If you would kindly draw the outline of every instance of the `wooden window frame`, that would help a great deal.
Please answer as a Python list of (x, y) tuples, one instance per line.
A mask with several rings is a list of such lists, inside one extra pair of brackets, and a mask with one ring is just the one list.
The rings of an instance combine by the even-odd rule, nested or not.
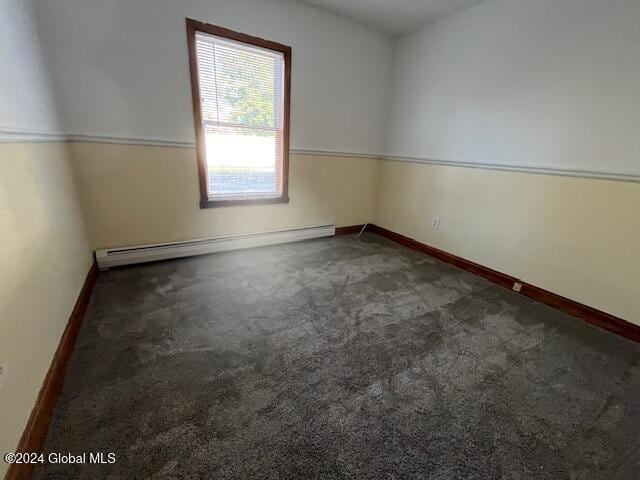
[[(205, 23), (187, 18), (186, 24), (193, 107), (200, 192), (200, 208), (207, 208), (244, 205), (289, 203), (288, 188), (289, 162), (291, 62), (291, 47), (275, 42), (231, 30), (226, 28)], [(284, 58), (284, 91), (282, 119), (283, 123), (282, 148), (282, 188), (281, 195), (272, 197), (222, 200), (212, 200), (209, 196), (205, 135), (203, 126), (196, 52), (196, 32), (201, 32), (260, 47), (282, 53)]]

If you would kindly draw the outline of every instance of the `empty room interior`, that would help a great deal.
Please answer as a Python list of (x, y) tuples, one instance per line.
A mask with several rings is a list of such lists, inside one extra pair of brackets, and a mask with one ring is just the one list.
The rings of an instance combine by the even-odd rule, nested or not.
[(506, 479), (637, 480), (640, 476), (640, 0), (0, 0), (0, 477), (7, 479)]

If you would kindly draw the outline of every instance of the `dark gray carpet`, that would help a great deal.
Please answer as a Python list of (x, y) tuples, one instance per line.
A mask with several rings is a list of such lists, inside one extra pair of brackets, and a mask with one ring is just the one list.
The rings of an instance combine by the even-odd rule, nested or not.
[(493, 285), (484, 280), (367, 233), (359, 242), (342, 237), (117, 269), (100, 275), (44, 449), (48, 452), (116, 452), (117, 462), (111, 465), (50, 465), (38, 468), (34, 478), (129, 479), (325, 478), (532, 479), (638, 479), (640, 470), (640, 346)]

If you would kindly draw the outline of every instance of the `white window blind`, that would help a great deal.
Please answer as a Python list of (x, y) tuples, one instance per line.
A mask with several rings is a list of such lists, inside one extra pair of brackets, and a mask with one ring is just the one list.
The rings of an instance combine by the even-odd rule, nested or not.
[(196, 31), (196, 53), (202, 123), (205, 140), (208, 197), (212, 200), (250, 199), (278, 197), (282, 194), (284, 81), (284, 55), (279, 52)]

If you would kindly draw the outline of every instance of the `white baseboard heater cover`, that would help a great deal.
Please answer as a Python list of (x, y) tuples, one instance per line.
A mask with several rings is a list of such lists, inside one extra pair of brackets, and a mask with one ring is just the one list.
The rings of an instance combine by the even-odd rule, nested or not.
[(308, 239), (335, 236), (335, 225), (322, 225), (301, 228), (252, 234), (243, 234), (167, 243), (97, 250), (96, 259), (100, 270), (106, 270), (113, 267), (162, 260), (207, 254), (270, 245), (294, 242)]

